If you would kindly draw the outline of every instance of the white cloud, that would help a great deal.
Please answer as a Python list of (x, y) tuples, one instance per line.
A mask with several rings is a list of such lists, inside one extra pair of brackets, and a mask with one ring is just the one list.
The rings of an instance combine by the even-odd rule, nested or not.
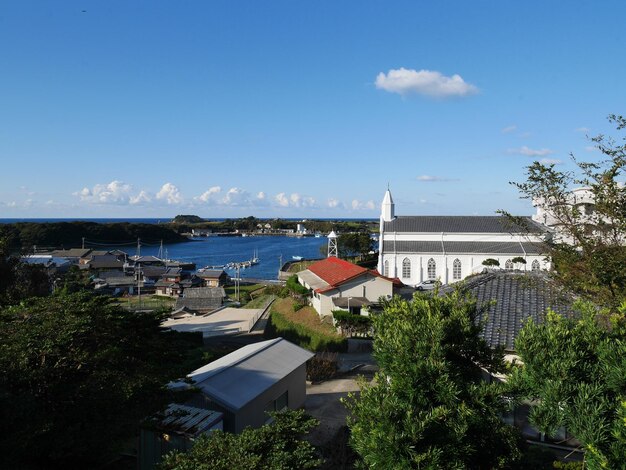
[(115, 180), (107, 184), (97, 184), (91, 189), (85, 187), (79, 191), (72, 194), (78, 196), (81, 201), (99, 204), (125, 204), (129, 202), (132, 186), (117, 180)]
[(501, 131), (501, 133), (506, 134), (510, 133), (516, 130), (518, 126), (514, 125), (509, 125), (511, 126), (504, 127)]
[(234, 187), (229, 189), (224, 197), (220, 202), (224, 205), (229, 206), (250, 206), (250, 193), (243, 189)]
[(355, 210), (374, 210), (376, 206), (375, 205), (374, 201), (371, 200), (366, 202), (362, 202), (356, 199), (354, 199), (351, 204), (352, 209)]
[(183, 198), (178, 188), (173, 184), (168, 182), (163, 185), (160, 190), (156, 195), (156, 198), (160, 200), (165, 200), (169, 204), (178, 204), (182, 202)]
[(313, 197), (300, 195), (299, 193), (293, 193), (289, 195), (283, 192), (281, 192), (274, 197), (274, 200), (279, 207), (294, 207), (301, 208), (299, 207), (307, 208), (316, 207), (316, 201)]
[(283, 191), (282, 193), (278, 193), (274, 198), (274, 199), (279, 206), (284, 207), (288, 207), (289, 205), (289, 199)]
[(344, 204), (338, 200), (333, 198), (329, 198), (327, 202), (327, 206), (330, 208), (343, 208), (344, 206)]
[(149, 193), (143, 190), (142, 190), (136, 195), (131, 197), (129, 201), (130, 205), (139, 205), (148, 203), (152, 201), (152, 198)]
[(382, 72), (377, 75), (375, 83), (377, 88), (390, 92), (402, 95), (413, 93), (433, 97), (443, 98), (448, 97), (462, 97), (475, 94), (479, 91), (477, 87), (464, 81), (460, 75), (456, 74), (449, 77), (444, 75), (437, 71), (422, 70), (418, 71), (411, 69), (399, 68), (401, 69), (392, 69), (386, 74)]
[(590, 129), (586, 127), (580, 127), (574, 130), (577, 132), (586, 133), (587, 133), (591, 130)]
[(544, 165), (558, 165), (562, 164), (562, 160), (558, 159), (544, 158), (545, 159), (541, 159), (539, 162)]
[(507, 153), (523, 155), (531, 157), (535, 157), (546, 156), (554, 153), (554, 151), (550, 149), (545, 148), (541, 149), (532, 149), (526, 146), (521, 147), (516, 149), (509, 149)]
[(444, 182), (459, 181), (458, 179), (441, 177), (437, 176), (425, 175), (421, 175), (417, 177), (417, 180), (423, 182)]
[(216, 196), (220, 194), (221, 190), (221, 186), (213, 186), (199, 196), (195, 197), (193, 199), (202, 202), (216, 201)]

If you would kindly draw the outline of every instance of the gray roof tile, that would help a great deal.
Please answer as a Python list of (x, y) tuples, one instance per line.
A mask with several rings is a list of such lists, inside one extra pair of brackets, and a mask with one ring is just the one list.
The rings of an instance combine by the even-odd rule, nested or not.
[(389, 222), (384, 222), (384, 232), (415, 233), (439, 233), (443, 232), (452, 233), (524, 233), (530, 230), (532, 232), (540, 232), (541, 228), (529, 217), (522, 217), (528, 223), (527, 227), (522, 227), (513, 223), (505, 217), (501, 216), (400, 216)]

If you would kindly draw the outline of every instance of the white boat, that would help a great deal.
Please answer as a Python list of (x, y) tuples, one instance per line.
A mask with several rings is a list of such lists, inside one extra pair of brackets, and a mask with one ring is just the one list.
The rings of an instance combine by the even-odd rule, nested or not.
[(299, 261), (303, 259), (303, 257), (301, 256), (294, 255), (291, 257), (295, 260)]

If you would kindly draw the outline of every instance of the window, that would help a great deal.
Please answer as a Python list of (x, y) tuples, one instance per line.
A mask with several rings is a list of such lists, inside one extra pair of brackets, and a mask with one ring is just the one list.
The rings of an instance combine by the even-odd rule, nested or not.
[(461, 278), (461, 262), (459, 259), (455, 259), (453, 263), (453, 280), (460, 280)]
[(402, 277), (405, 278), (410, 278), (411, 276), (411, 263), (409, 259), (405, 258), (402, 262)]
[(389, 261), (387, 260), (385, 260), (384, 263), (383, 275), (386, 277), (389, 277)]
[(538, 260), (534, 260), (532, 263), (531, 268), (531, 270), (537, 272), (535, 271), (540, 271), (540, 264)]
[(514, 269), (513, 268), (513, 263), (509, 258), (505, 263), (505, 269), (510, 270)]
[(265, 406), (264, 410), (267, 416), (266, 424), (273, 422), (273, 418), (268, 414), (271, 412), (278, 411), (282, 411), (288, 407), (288, 391), (285, 391), (284, 393), (274, 400), (268, 402)]
[(427, 265), (427, 275), (428, 279), (435, 279), (436, 277), (436, 265), (435, 260), (431, 258), (431, 259), (428, 260)]

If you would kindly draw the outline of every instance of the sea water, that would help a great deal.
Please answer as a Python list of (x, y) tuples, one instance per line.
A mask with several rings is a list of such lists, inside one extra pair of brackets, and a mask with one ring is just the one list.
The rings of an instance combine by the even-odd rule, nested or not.
[[(195, 263), (198, 269), (207, 266), (220, 266), (233, 262), (243, 262), (251, 259), (256, 255), (260, 260), (259, 264), (240, 270), (240, 277), (245, 278), (270, 279), (277, 279), (280, 264), (293, 260), (293, 256), (301, 256), (306, 259), (312, 259), (324, 257), (326, 253), (327, 238), (275, 236), (261, 236), (239, 237), (214, 236), (208, 237), (195, 238), (188, 242), (163, 245), (164, 257), (167, 253), (167, 258), (175, 260)], [(141, 246), (141, 254), (158, 256), (160, 250), (160, 246)], [(136, 255), (136, 248), (122, 247), (129, 255)], [(236, 275), (233, 270), (227, 271), (232, 276)]]

